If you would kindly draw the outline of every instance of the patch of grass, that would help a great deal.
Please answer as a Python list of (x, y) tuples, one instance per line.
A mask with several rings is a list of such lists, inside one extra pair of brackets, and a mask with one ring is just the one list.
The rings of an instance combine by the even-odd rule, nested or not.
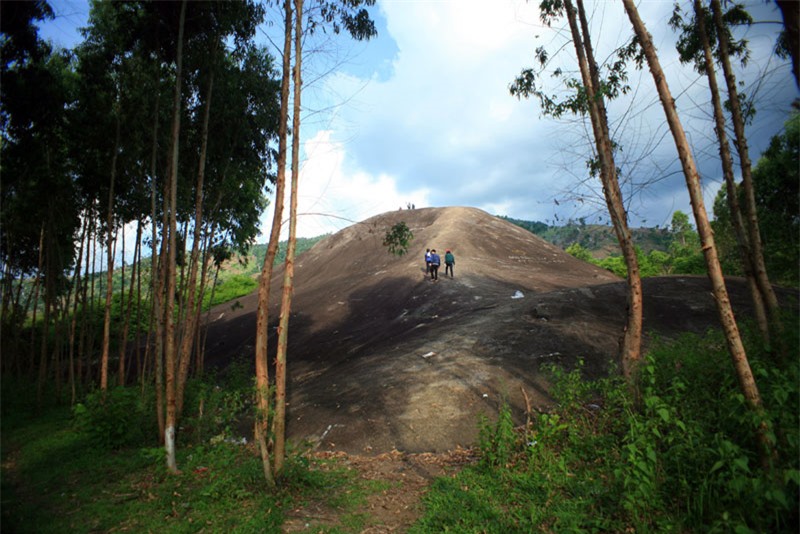
[[(205, 398), (207, 425), (202, 432), (186, 427), (178, 438), (177, 461), (181, 473), (173, 476), (166, 471), (163, 449), (155, 442), (156, 426), (152, 425), (152, 436), (142, 443), (140, 434), (132, 441), (111, 422), (92, 428), (96, 418), (119, 416), (118, 410), (133, 406), (130, 398), (138, 389), (109, 391), (107, 405), (97, 406), (98, 400), (87, 403), (88, 408), (75, 418), (67, 408), (50, 408), (37, 415), (21, 412), (4, 423), (2, 438), (2, 531), (18, 533), (106, 532), (120, 530), (138, 532), (205, 532), (261, 533), (280, 532), (286, 511), (312, 498), (352, 515), (351, 523), (357, 519), (356, 509), (374, 489), (357, 481), (353, 473), (334, 464), (317, 464), (300, 450), (291, 451), (277, 488), (269, 488), (264, 481), (261, 459), (253, 447), (230, 439), (230, 426), (243, 408), (247, 381), (234, 369), (224, 377), (213, 377), (212, 384), (194, 385), (196, 395), (187, 398), (186, 411), (196, 413), (199, 400)], [(99, 435), (105, 430), (115, 437), (108, 440)]]
[[(249, 294), (256, 290), (258, 286), (258, 280), (249, 275), (243, 274), (237, 274), (220, 281), (214, 289), (208, 288), (204, 296), (204, 309), (222, 303), (230, 301)], [(213, 295), (213, 301), (210, 299)]]
[[(800, 363), (796, 357), (786, 362), (766, 349), (746, 327), (746, 350), (762, 395), (777, 457), (770, 469), (761, 468), (755, 431), (761, 421), (745, 405), (721, 334), (712, 332), (703, 337), (688, 335), (672, 343), (657, 343), (640, 369), (638, 387), (640, 402), (633, 403), (629, 386), (616, 376), (588, 383), (582, 379), (580, 369), (568, 372), (552, 367), (556, 408), (550, 413), (537, 415), (528, 427), (512, 428), (507, 406), (502, 409), (496, 423), (481, 422), (480, 445), (482, 460), (453, 477), (437, 479), (423, 501), (427, 511), (410, 532), (634, 532), (797, 532), (800, 525), (798, 506), (800, 495)], [(787, 344), (794, 355), (798, 354), (797, 318), (787, 321)]]

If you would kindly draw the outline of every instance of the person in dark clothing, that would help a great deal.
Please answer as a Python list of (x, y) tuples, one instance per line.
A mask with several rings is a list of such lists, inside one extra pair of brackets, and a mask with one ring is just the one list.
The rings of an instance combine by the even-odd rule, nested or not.
[(426, 269), (426, 277), (429, 273), (430, 275), (431, 267), (431, 251), (428, 247), (428, 249), (426, 249), (425, 257)]
[(435, 249), (431, 249), (431, 260), (430, 265), (431, 279), (438, 282), (438, 270), (440, 266), (441, 260), (439, 255), (437, 254)]
[(455, 261), (454, 256), (450, 250), (446, 250), (445, 258), (446, 270), (445, 274), (447, 277), (448, 271), (451, 278), (455, 277), (454, 276), (454, 267)]

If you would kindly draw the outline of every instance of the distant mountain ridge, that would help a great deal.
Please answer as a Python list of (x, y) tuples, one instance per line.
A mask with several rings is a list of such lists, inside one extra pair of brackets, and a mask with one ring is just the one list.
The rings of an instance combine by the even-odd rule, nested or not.
[[(549, 242), (565, 250), (571, 245), (578, 244), (590, 252), (594, 258), (601, 259), (613, 255), (619, 255), (619, 247), (613, 228), (607, 225), (588, 224), (576, 223), (572, 221), (560, 226), (553, 226), (537, 221), (529, 221), (502, 216), (498, 217), (534, 233)], [(646, 254), (653, 250), (668, 251), (671, 236), (668, 228), (631, 228), (635, 244)]]

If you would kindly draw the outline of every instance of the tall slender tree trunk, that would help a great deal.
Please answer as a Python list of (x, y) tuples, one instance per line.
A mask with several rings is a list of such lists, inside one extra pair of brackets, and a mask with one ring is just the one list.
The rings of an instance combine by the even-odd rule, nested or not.
[(0, 310), (0, 321), (4, 326), (9, 321), (11, 304), (13, 297), (13, 277), (10, 263), (6, 263), (3, 268), (2, 291), (2, 307)]
[(88, 218), (83, 222), (79, 248), (78, 257), (75, 269), (74, 282), (74, 301), (71, 320), (69, 338), (69, 379), (71, 391), (71, 405), (75, 404), (77, 395), (75, 374), (75, 348), (77, 325), (78, 310), (82, 292), (81, 288), (82, 284), (81, 271), (83, 260), (84, 243), (88, 232)]
[(120, 255), (121, 261), (119, 273), (120, 278), (119, 305), (120, 320), (123, 321), (118, 332), (118, 373), (117, 382), (119, 386), (124, 386), (124, 377), (125, 359), (124, 354), (125, 348), (125, 338), (127, 335), (127, 326), (124, 322), (126, 319), (127, 300), (125, 297), (125, 291), (126, 287), (125, 282), (126, 269), (125, 252), (126, 239), (125, 232), (125, 223), (121, 220), (118, 238), (121, 248)]
[(210, 75), (203, 120), (201, 148), (199, 156), (199, 165), (196, 183), (195, 210), (193, 240), (189, 264), (189, 274), (187, 286), (187, 297), (182, 341), (179, 362), (179, 368), (176, 397), (176, 408), (178, 416), (182, 415), (185, 386), (188, 376), (197, 325), (197, 314), (195, 310), (198, 297), (197, 278), (199, 265), (199, 252), (202, 239), (204, 184), (205, 167), (208, 142), (208, 131), (213, 91), (214, 79), (213, 71)]
[(77, 386), (81, 387), (85, 382), (84, 376), (87, 358), (86, 356), (87, 352), (86, 348), (88, 335), (89, 325), (88, 314), (89, 316), (89, 289), (91, 282), (89, 276), (92, 263), (92, 253), (93, 233), (94, 229), (92, 224), (91, 209), (85, 210), (87, 232), (86, 239), (86, 259), (84, 267), (84, 273), (81, 296), (81, 318), (76, 363), (76, 374)]
[(63, 330), (66, 314), (63, 309), (64, 301), (59, 298), (54, 298), (53, 308), (55, 309), (53, 347), (52, 360), (54, 373), (55, 389), (55, 393), (56, 399), (60, 399), (62, 391), (63, 383), (62, 368), (61, 361), (63, 353)]
[[(97, 276), (97, 268), (96, 264), (98, 251), (97, 221), (94, 221), (91, 244), (91, 267), (89, 291), (87, 302), (87, 312), (93, 313), (97, 305), (97, 301), (95, 295), (95, 287)], [(94, 354), (96, 330), (94, 322), (87, 315), (87, 329), (83, 354), (87, 354), (85, 361), (85, 376), (84, 383), (89, 384), (94, 384), (93, 369), (93, 359), (90, 355)]]
[(110, 347), (111, 325), (111, 312), (113, 297), (113, 280), (115, 248), (116, 241), (113, 230), (109, 227), (107, 241), (107, 263), (106, 288), (106, 298), (104, 306), (104, 317), (103, 330), (102, 349), (100, 373), (100, 389), (103, 391), (107, 390)]
[(209, 266), (209, 249), (213, 241), (215, 233), (215, 224), (211, 224), (206, 233), (203, 246), (201, 261), (200, 288), (196, 310), (196, 322), (197, 326), (196, 347), (196, 361), (195, 366), (196, 372), (196, 376), (203, 377), (204, 361), (204, 339), (205, 325), (202, 320), (203, 303), (208, 286)]
[[(45, 385), (47, 378), (47, 357), (49, 329), (52, 300), (51, 302), (52, 288), (52, 277), (45, 275), (45, 287), (44, 310), (42, 324), (42, 328), (40, 354), (40, 362), (37, 387), (37, 406), (41, 408), (43, 401), (43, 394)], [(45, 252), (45, 271), (48, 272), (50, 260), (49, 255)]]
[[(159, 443), (165, 443), (165, 419), (163, 369), (163, 311), (161, 297), (161, 283), (163, 279), (160, 266), (159, 259), (163, 257), (163, 240), (159, 245), (158, 232), (157, 199), (157, 170), (158, 136), (160, 97), (157, 91), (154, 107), (153, 116), (151, 157), (150, 165), (151, 193), (151, 275), (150, 279), (151, 309), (149, 320), (148, 339), (154, 331), (152, 347), (156, 401), (156, 408)], [(151, 346), (149, 341), (146, 346), (145, 357), (145, 368)], [(142, 382), (142, 390), (144, 393), (145, 375), (143, 371)], [(167, 226), (165, 218), (162, 222), (162, 229)], [(164, 218), (167, 212), (162, 212)]]
[(34, 286), (32, 290), (33, 309), (32, 314), (30, 343), (29, 348), (29, 375), (32, 376), (35, 368), (36, 327), (37, 313), (38, 308), (42, 274), (44, 267), (44, 251), (45, 227), (43, 222), (40, 232), (38, 263), (37, 273), (34, 279)]
[[(166, 275), (166, 236), (163, 234), (159, 248), (159, 254), (154, 254), (153, 261), (153, 272), (158, 274), (153, 276), (153, 303), (155, 328), (154, 343), (154, 367), (156, 394), (156, 400), (160, 443), (166, 443), (166, 409), (164, 375), (164, 338), (165, 324), (164, 301), (164, 291)], [(168, 228), (166, 208), (163, 212), (162, 231)]]
[(800, 4), (795, 0), (776, 0), (776, 3), (781, 11), (790, 52), (792, 63), (792, 71), (798, 88), (800, 88), (800, 58), (797, 56), (800, 55)]
[(719, 0), (712, 0), (711, 4), (713, 17), (717, 31), (720, 60), (726, 81), (737, 150), (739, 156), (742, 175), (742, 188), (744, 195), (744, 212), (746, 216), (752, 266), (757, 283), (767, 309), (773, 329), (779, 342), (782, 340), (782, 325), (778, 300), (767, 274), (759, 225), (752, 176), (752, 168), (745, 131), (745, 120), (742, 112), (734, 73), (730, 61), (729, 45), (722, 18), (722, 10)]
[[(137, 224), (136, 238), (134, 248), (133, 262), (131, 266), (130, 281), (128, 296), (126, 302), (125, 312), (120, 339), (118, 378), (118, 383), (121, 387), (125, 385), (126, 371), (126, 357), (128, 346), (128, 337), (130, 330), (130, 325), (134, 299), (134, 292), (136, 285), (137, 266), (136, 259), (139, 252), (139, 248), (141, 240), (142, 228), (141, 220)], [(125, 259), (124, 247), (123, 245), (122, 261), (124, 270)], [(120, 292), (124, 293), (124, 275), (122, 278), (123, 282)], [(124, 242), (124, 233), (123, 235), (123, 244)]]
[(627, 302), (627, 319), (620, 349), (623, 373), (629, 382), (633, 383), (641, 352), (643, 301), (641, 281), (637, 257), (622, 198), (608, 125), (608, 121), (603, 96), (597, 92), (600, 85), (599, 74), (591, 43), (588, 25), (582, 0), (577, 0), (577, 14), (580, 21), (580, 30), (576, 18), (576, 11), (570, 0), (565, 0), (565, 6), (584, 85), (586, 89), (589, 102), (589, 109), (597, 153), (600, 163), (600, 176), (608, 211), (626, 264), (628, 289)]
[(108, 384), (108, 372), (111, 330), (111, 312), (113, 296), (113, 282), (115, 247), (114, 212), (114, 192), (118, 152), (119, 152), (121, 122), (119, 115), (118, 102), (116, 112), (115, 142), (112, 156), (106, 225), (107, 239), (107, 281), (101, 363), (100, 384), (100, 389), (106, 392)]
[(268, 484), (275, 484), (271, 466), (268, 443), (268, 428), (270, 403), (268, 359), (268, 336), (270, 283), (279, 242), (285, 191), (286, 171), (286, 159), (288, 144), (288, 115), (292, 42), (292, 0), (284, 0), (284, 14), (285, 20), (278, 133), (279, 145), (277, 164), (277, 173), (274, 210), (270, 237), (261, 273), (258, 293), (257, 326), (255, 348), (255, 366), (257, 389), (257, 400), (258, 412), (254, 427), (254, 434), (260, 450), (265, 478)]
[(295, 60), (293, 77), (294, 89), (292, 140), (292, 157), (289, 232), (286, 255), (278, 335), (276, 360), (275, 431), (274, 470), (276, 474), (280, 474), (285, 460), (286, 392), (287, 372), (286, 366), (288, 347), (288, 335), (293, 289), (294, 264), (295, 260), (299, 168), (300, 113), (302, 86), (302, 42), (303, 28), (302, 24), (303, 8), (303, 0), (294, 0), (295, 8), (295, 44), (294, 48)]
[[(19, 362), (19, 343), (18, 328), (12, 325), (19, 324), (20, 313), (19, 306), (24, 278), (24, 273), (20, 273), (18, 281), (14, 274), (10, 263), (6, 262), (3, 268), (3, 285), (2, 308), (0, 323), (4, 328), (0, 336), (2, 347), (0, 355), (7, 376), (13, 372), (18, 379), (21, 374)], [(15, 282), (18, 282), (14, 290)]]
[(132, 338), (136, 341), (134, 347), (136, 358), (136, 378), (144, 382), (144, 373), (141, 350), (142, 346), (140, 338), (142, 315), (142, 273), (143, 269), (142, 258), (142, 245), (144, 226), (140, 219), (137, 234), (136, 252), (134, 255), (134, 261), (137, 265), (136, 272), (136, 315), (134, 323), (134, 330)]
[(626, 11), (641, 45), (654, 80), (671, 131), (674, 139), (685, 177), (689, 194), (715, 300), (731, 358), (736, 372), (740, 387), (748, 405), (761, 420), (758, 435), (762, 456), (762, 462), (767, 466), (775, 451), (768, 435), (769, 429), (761, 399), (741, 338), (733, 312), (720, 265), (714, 240), (704, 203), (700, 179), (693, 156), (679, 117), (651, 38), (639, 15), (633, 0), (622, 0)]
[(165, 339), (166, 416), (165, 447), (167, 467), (171, 473), (178, 473), (175, 454), (176, 429), (177, 423), (176, 400), (176, 358), (174, 313), (175, 301), (176, 275), (175, 264), (176, 260), (177, 236), (177, 192), (181, 106), (184, 21), (187, 1), (183, 0), (181, 6), (176, 55), (176, 76), (173, 105), (173, 115), (171, 136), (172, 142), (170, 150), (170, 168), (164, 194), (169, 199), (169, 224), (163, 233), (169, 240), (166, 262), (165, 329), (164, 333)]
[(729, 144), (725, 128), (725, 120), (714, 65), (714, 61), (705, 23), (705, 12), (699, 0), (694, 0), (695, 19), (704, 52), (705, 70), (708, 80), (715, 120), (715, 129), (719, 143), (720, 153), (727, 193), (727, 198), (732, 224), (737, 242), (740, 259), (750, 292), (758, 327), (766, 344), (769, 345), (770, 335), (765, 306), (754, 275), (751, 261), (752, 255), (750, 248), (749, 239), (745, 231), (737, 193), (732, 160)]

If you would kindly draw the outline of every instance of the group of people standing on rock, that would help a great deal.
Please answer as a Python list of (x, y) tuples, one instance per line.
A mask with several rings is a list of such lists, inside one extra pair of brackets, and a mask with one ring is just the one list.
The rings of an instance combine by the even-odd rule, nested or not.
[[(426, 277), (429, 273), (432, 281), (438, 281), (438, 271), (441, 264), (441, 258), (435, 249), (427, 249), (425, 254), (426, 270)], [(447, 248), (444, 259), (446, 267), (445, 276), (449, 275), (452, 279), (454, 276), (454, 269), (455, 259), (453, 253)]]

